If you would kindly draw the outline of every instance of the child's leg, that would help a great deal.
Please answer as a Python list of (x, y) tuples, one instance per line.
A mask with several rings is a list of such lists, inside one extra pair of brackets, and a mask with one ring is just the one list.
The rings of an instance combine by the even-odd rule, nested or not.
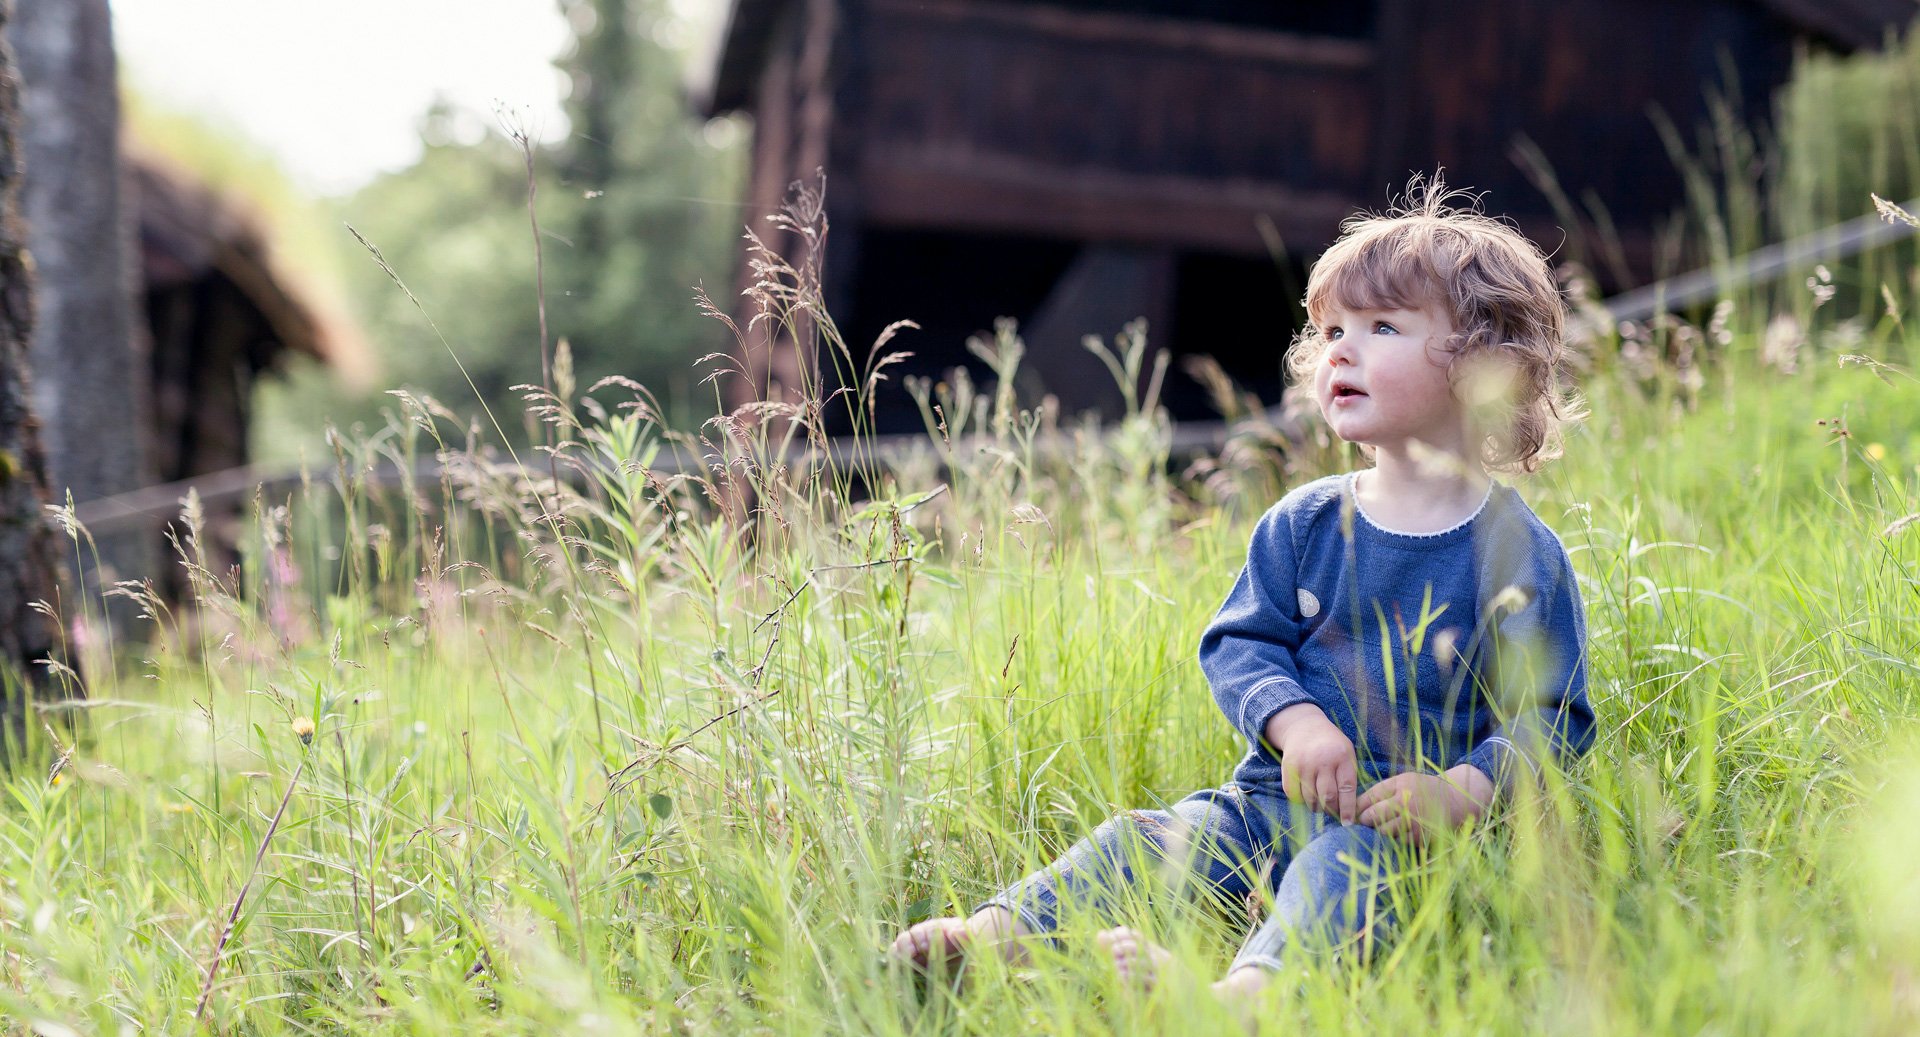
[(1251, 891), (1254, 867), (1268, 840), (1268, 824), (1258, 811), (1248, 809), (1246, 793), (1231, 785), (1221, 789), (1198, 791), (1165, 810), (1129, 810), (1109, 819), (1052, 864), (1016, 882), (986, 904), (1006, 908), (1031, 932), (1050, 935), (1058, 926), (1063, 904), (1085, 909), (1104, 919), (1117, 916), (1119, 895), (1139, 884), (1143, 871), (1178, 881), (1191, 881), (1207, 893), (1233, 899), (1243, 898)]
[[(1391, 910), (1385, 894), (1392, 877), (1402, 864), (1405, 850), (1369, 826), (1329, 824), (1294, 855), (1280, 881), (1272, 914), (1245, 942), (1229, 970), (1229, 985), (1259, 986), (1267, 973), (1280, 967), (1281, 950), (1287, 943), (1305, 941), (1314, 947), (1370, 953), (1392, 926)], [(1263, 975), (1242, 975), (1243, 970), (1257, 970)]]
[(933, 919), (906, 930), (893, 943), (893, 953), (915, 963), (956, 958), (977, 947), (1005, 947), (1015, 938), (1030, 934), (1049, 935), (1058, 927), (1061, 905), (1070, 903), (1112, 917), (1117, 893), (1135, 885), (1143, 868), (1151, 870), (1161, 862), (1174, 862), (1211, 892), (1241, 899), (1251, 890), (1249, 861), (1268, 843), (1267, 822), (1255, 811), (1246, 810), (1246, 795), (1234, 786), (1195, 793), (1164, 811), (1127, 811), (1107, 821), (1049, 866), (1023, 878), (986, 903), (972, 917)]

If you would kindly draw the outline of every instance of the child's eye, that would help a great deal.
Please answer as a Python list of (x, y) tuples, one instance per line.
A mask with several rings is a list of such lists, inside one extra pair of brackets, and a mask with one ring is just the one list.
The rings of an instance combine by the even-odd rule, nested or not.
[(1383, 321), (1376, 323), (1376, 331), (1389, 334), (1398, 334), (1397, 329), (1389, 323)]
[(1341, 328), (1337, 327), (1327, 327), (1322, 329), (1321, 333), (1323, 338), (1329, 341), (1337, 340), (1343, 336), (1343, 332)]

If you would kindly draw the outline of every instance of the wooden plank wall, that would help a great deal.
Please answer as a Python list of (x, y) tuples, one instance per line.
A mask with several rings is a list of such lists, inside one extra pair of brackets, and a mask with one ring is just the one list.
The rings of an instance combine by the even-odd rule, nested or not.
[(857, 90), (840, 95), (839, 150), (852, 157), (864, 218), (888, 225), (1014, 232), (1258, 254), (1253, 216), (1265, 213), (1290, 240), (1322, 241), (1353, 206), (1379, 206), (1411, 173), (1445, 166), (1454, 180), (1489, 192), (1487, 204), (1557, 242), (1554, 209), (1513, 158), (1522, 132), (1540, 146), (1573, 200), (1590, 191), (1604, 202), (1645, 267), (1653, 226), (1682, 202), (1680, 180), (1649, 116), (1658, 107), (1690, 137), (1707, 114), (1704, 90), (1730, 68), (1746, 116), (1765, 116), (1768, 96), (1790, 70), (1792, 31), (1775, 16), (1743, 0), (1557, 0), (1490, 0), (1442, 5), (1420, 0), (1381, 0), (1374, 41), (1319, 37), (991, 0), (866, 0), (842, 5), (859, 14)]
[(1374, 48), (1365, 42), (984, 0), (866, 0), (860, 48), (862, 92), (841, 130), (858, 138), (858, 177), (868, 218), (891, 225), (1047, 234), (1077, 239), (1184, 245), (1257, 255), (1263, 248), (1252, 218), (1263, 211), (1304, 234), (1330, 231), (1355, 181), (1369, 171), (1374, 119)]
[(1650, 114), (1657, 109), (1669, 116), (1691, 145), (1708, 115), (1707, 90), (1722, 88), (1728, 70), (1745, 119), (1764, 118), (1770, 111), (1770, 95), (1791, 73), (1793, 31), (1757, 4), (1735, 0), (1562, 0), (1547, 5), (1527, 0), (1478, 0), (1473, 4), (1439, 5), (1411, 0), (1389, 0), (1382, 13), (1380, 47), (1398, 57), (1382, 64), (1392, 75), (1382, 104), (1389, 121), (1380, 143), (1389, 160), (1375, 173), (1375, 182), (1404, 181), (1405, 170), (1446, 167), (1452, 180), (1488, 191), (1487, 208), (1513, 216), (1545, 246), (1561, 241), (1561, 229), (1548, 200), (1514, 161), (1514, 142), (1523, 134), (1541, 149), (1569, 198), (1599, 198), (1617, 224), (1638, 278), (1650, 278), (1652, 241), (1656, 226), (1685, 204), (1681, 179)]

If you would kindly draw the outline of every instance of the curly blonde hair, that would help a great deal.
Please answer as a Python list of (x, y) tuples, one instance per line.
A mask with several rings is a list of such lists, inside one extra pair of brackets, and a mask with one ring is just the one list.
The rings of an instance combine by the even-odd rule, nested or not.
[(1306, 290), (1307, 325), (1295, 339), (1285, 362), (1296, 382), (1309, 382), (1327, 347), (1318, 323), (1331, 305), (1349, 309), (1418, 309), (1437, 304), (1449, 315), (1455, 333), (1444, 343), (1449, 378), (1458, 394), (1466, 372), (1494, 360), (1510, 375), (1494, 405), (1481, 459), (1493, 470), (1531, 472), (1560, 454), (1562, 426), (1584, 416), (1583, 404), (1566, 379), (1570, 354), (1564, 342), (1565, 306), (1542, 251), (1509, 225), (1480, 213), (1470, 192), (1448, 189), (1438, 175), (1429, 180), (1416, 176), (1409, 184), (1405, 203), (1382, 214), (1360, 213), (1343, 222), (1341, 236), (1314, 265)]

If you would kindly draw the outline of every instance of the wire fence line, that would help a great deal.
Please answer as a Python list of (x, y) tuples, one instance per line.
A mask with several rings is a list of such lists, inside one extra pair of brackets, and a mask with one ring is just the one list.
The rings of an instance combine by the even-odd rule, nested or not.
[[(277, 498), (306, 483), (333, 484), (338, 469), (320, 470), (309, 467), (248, 465), (75, 504), (75, 520), (96, 536), (137, 528), (155, 528), (177, 518), (188, 495), (196, 493), (203, 505), (222, 506), (254, 497)], [(790, 466), (808, 468), (825, 463), (841, 467), (894, 467), (911, 460), (947, 453), (947, 449), (923, 433), (834, 438), (825, 449), (801, 446), (788, 450), (782, 460)], [(1261, 427), (1261, 418), (1235, 424), (1222, 421), (1176, 423), (1172, 429), (1170, 456), (1183, 460), (1221, 450), (1236, 430)], [(382, 487), (438, 482), (450, 466), (437, 457), (422, 457), (409, 468), (388, 460), (353, 473), (363, 483)], [(647, 467), (665, 476), (704, 470), (723, 461), (716, 454), (692, 459), (682, 447), (669, 454), (665, 452)], [(1048, 460), (1066, 456), (1075, 443), (1072, 434), (1061, 432), (1036, 440), (1035, 454)], [(952, 441), (951, 450), (954, 456), (971, 454), (1000, 444), (989, 435), (969, 435)], [(549, 478), (545, 468), (497, 461), (483, 466), (492, 472)], [(1275, 430), (1287, 428), (1278, 408), (1270, 408), (1260, 417)], [(476, 462), (465, 456), (457, 464), (470, 471)], [(567, 479), (567, 468), (557, 472)]]
[[(1608, 299), (1601, 303), (1615, 321), (1643, 321), (1659, 313), (1688, 308), (1719, 297), (1722, 293), (1755, 284), (1770, 282), (1790, 272), (1819, 262), (1838, 261), (1912, 237), (1916, 229), (1912, 224), (1878, 213), (1866, 215), (1784, 242), (1763, 247), (1728, 262), (1677, 275)], [(1920, 212), (1920, 197), (1899, 207), (1909, 214)]]

